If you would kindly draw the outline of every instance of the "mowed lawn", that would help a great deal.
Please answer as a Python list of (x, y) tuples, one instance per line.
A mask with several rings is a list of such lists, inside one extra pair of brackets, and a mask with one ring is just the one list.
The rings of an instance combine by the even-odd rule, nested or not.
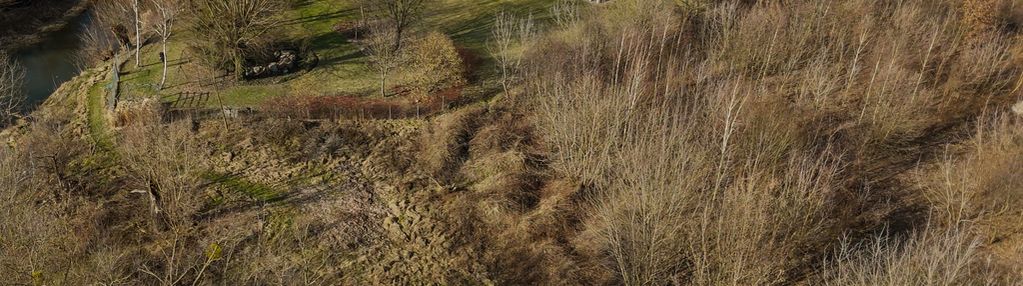
[[(163, 68), (159, 61), (160, 44), (154, 40), (142, 50), (142, 66), (135, 69), (135, 59), (128, 60), (124, 67), (121, 86), (124, 98), (151, 97), (157, 95), (165, 101), (172, 101), (180, 92), (214, 92), (227, 106), (256, 107), (268, 99), (286, 95), (379, 96), (379, 74), (373, 70), (357, 44), (334, 31), (335, 25), (343, 21), (358, 21), (365, 11), (352, 0), (308, 0), (300, 2), (286, 14), (276, 34), (293, 40), (306, 42), (319, 59), (319, 65), (310, 71), (294, 75), (233, 84), (228, 76), (200, 67), (186, 51), (187, 43), (181, 40), (190, 38), (192, 33), (184, 24), (180, 24), (169, 46), (168, 58), (170, 63), (168, 82), (162, 91), (156, 92)], [(429, 5), (422, 21), (414, 29), (418, 31), (440, 31), (450, 36), (458, 46), (473, 53), (481, 62), (474, 71), (484, 82), (494, 74), (487, 48), (494, 16), (501, 11), (525, 17), (530, 15), (540, 23), (549, 15), (549, 7), (556, 1), (544, 0), (437, 0)], [(401, 71), (397, 71), (387, 79), (389, 88), (404, 85), (405, 81)], [(221, 103), (217, 100), (210, 100), (207, 105), (215, 106)]]

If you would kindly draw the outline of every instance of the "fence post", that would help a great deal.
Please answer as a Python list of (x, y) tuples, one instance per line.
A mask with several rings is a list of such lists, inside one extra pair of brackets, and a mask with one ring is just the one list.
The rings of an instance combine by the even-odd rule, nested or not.
[[(228, 127), (227, 109), (225, 107), (220, 93), (218, 91), (217, 96), (217, 97), (219, 104), (221, 108), (221, 113), (222, 113), (225, 132), (227, 132), (229, 128)], [(209, 96), (209, 93), (207, 93), (207, 100)]]

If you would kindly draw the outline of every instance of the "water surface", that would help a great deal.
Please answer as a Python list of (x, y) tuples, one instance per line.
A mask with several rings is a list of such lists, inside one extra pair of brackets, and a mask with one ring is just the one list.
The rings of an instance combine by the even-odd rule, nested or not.
[(48, 34), (46, 39), (41, 43), (18, 52), (14, 56), (26, 69), (26, 80), (24, 84), (26, 98), (25, 107), (30, 111), (43, 102), (62, 84), (80, 73), (81, 69), (75, 59), (81, 45), (81, 40), (79, 36), (92, 22), (92, 17), (86, 12), (79, 16), (71, 23), (65, 26), (62, 30)]

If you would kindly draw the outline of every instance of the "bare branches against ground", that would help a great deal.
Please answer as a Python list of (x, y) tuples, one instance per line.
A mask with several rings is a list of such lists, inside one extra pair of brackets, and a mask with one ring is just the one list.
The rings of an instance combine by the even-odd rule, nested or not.
[(420, 20), (427, 5), (432, 0), (370, 0), (362, 2), (362, 5), (371, 8), (373, 12), (383, 21), (387, 22), (386, 25), (390, 30), (386, 35), (391, 37), (390, 41), (392, 52), (396, 52), (401, 49), (403, 40), (408, 36), (408, 31)]
[(283, 1), (277, 0), (189, 0), (188, 10), (193, 18), (192, 29), (200, 35), (200, 39), (212, 48), (221, 49), (226, 52), (225, 58), (231, 62), (236, 78), (241, 79), (243, 75), (246, 53), (249, 47), (261, 37), (277, 26), (281, 19), (281, 13), (285, 7)]
[(25, 73), (24, 68), (4, 51), (0, 51), (0, 126), (4, 126), (8, 125), (16, 114), (21, 111), (21, 105), (24, 101), (23, 88)]

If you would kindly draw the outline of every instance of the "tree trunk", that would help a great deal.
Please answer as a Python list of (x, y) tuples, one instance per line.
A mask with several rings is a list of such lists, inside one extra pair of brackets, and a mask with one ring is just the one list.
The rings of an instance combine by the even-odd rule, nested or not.
[(403, 34), (403, 28), (399, 27), (396, 28), (396, 33), (394, 47), (392, 53), (395, 53), (400, 50), (401, 46), (401, 42)]
[(140, 49), (142, 45), (141, 40), (141, 31), (139, 13), (139, 0), (135, 0), (133, 5), (134, 17), (135, 15), (134, 21), (136, 36), (135, 54), (136, 60), (136, 68), (140, 67)]
[(151, 218), (156, 231), (161, 232), (168, 230), (169, 226), (166, 220), (166, 216), (161, 207), (162, 203), (159, 192), (158, 187), (154, 184), (150, 182), (150, 189), (148, 193), (150, 199), (151, 205)]
[(242, 55), (241, 51), (236, 47), (233, 53), (234, 71), (236, 79), (240, 81), (244, 79), (244, 71)]
[(158, 90), (162, 90), (165, 85), (167, 77), (168, 69), (168, 65), (167, 42), (166, 37), (162, 42), (162, 65), (163, 63), (162, 75)]
[(508, 96), (508, 72), (507, 65), (503, 62), (499, 65), (501, 65), (501, 75), (502, 87), (506, 96)]
[(380, 87), (381, 97), (386, 97), (386, 83), (387, 71), (382, 69), (381, 74), (380, 83)]

